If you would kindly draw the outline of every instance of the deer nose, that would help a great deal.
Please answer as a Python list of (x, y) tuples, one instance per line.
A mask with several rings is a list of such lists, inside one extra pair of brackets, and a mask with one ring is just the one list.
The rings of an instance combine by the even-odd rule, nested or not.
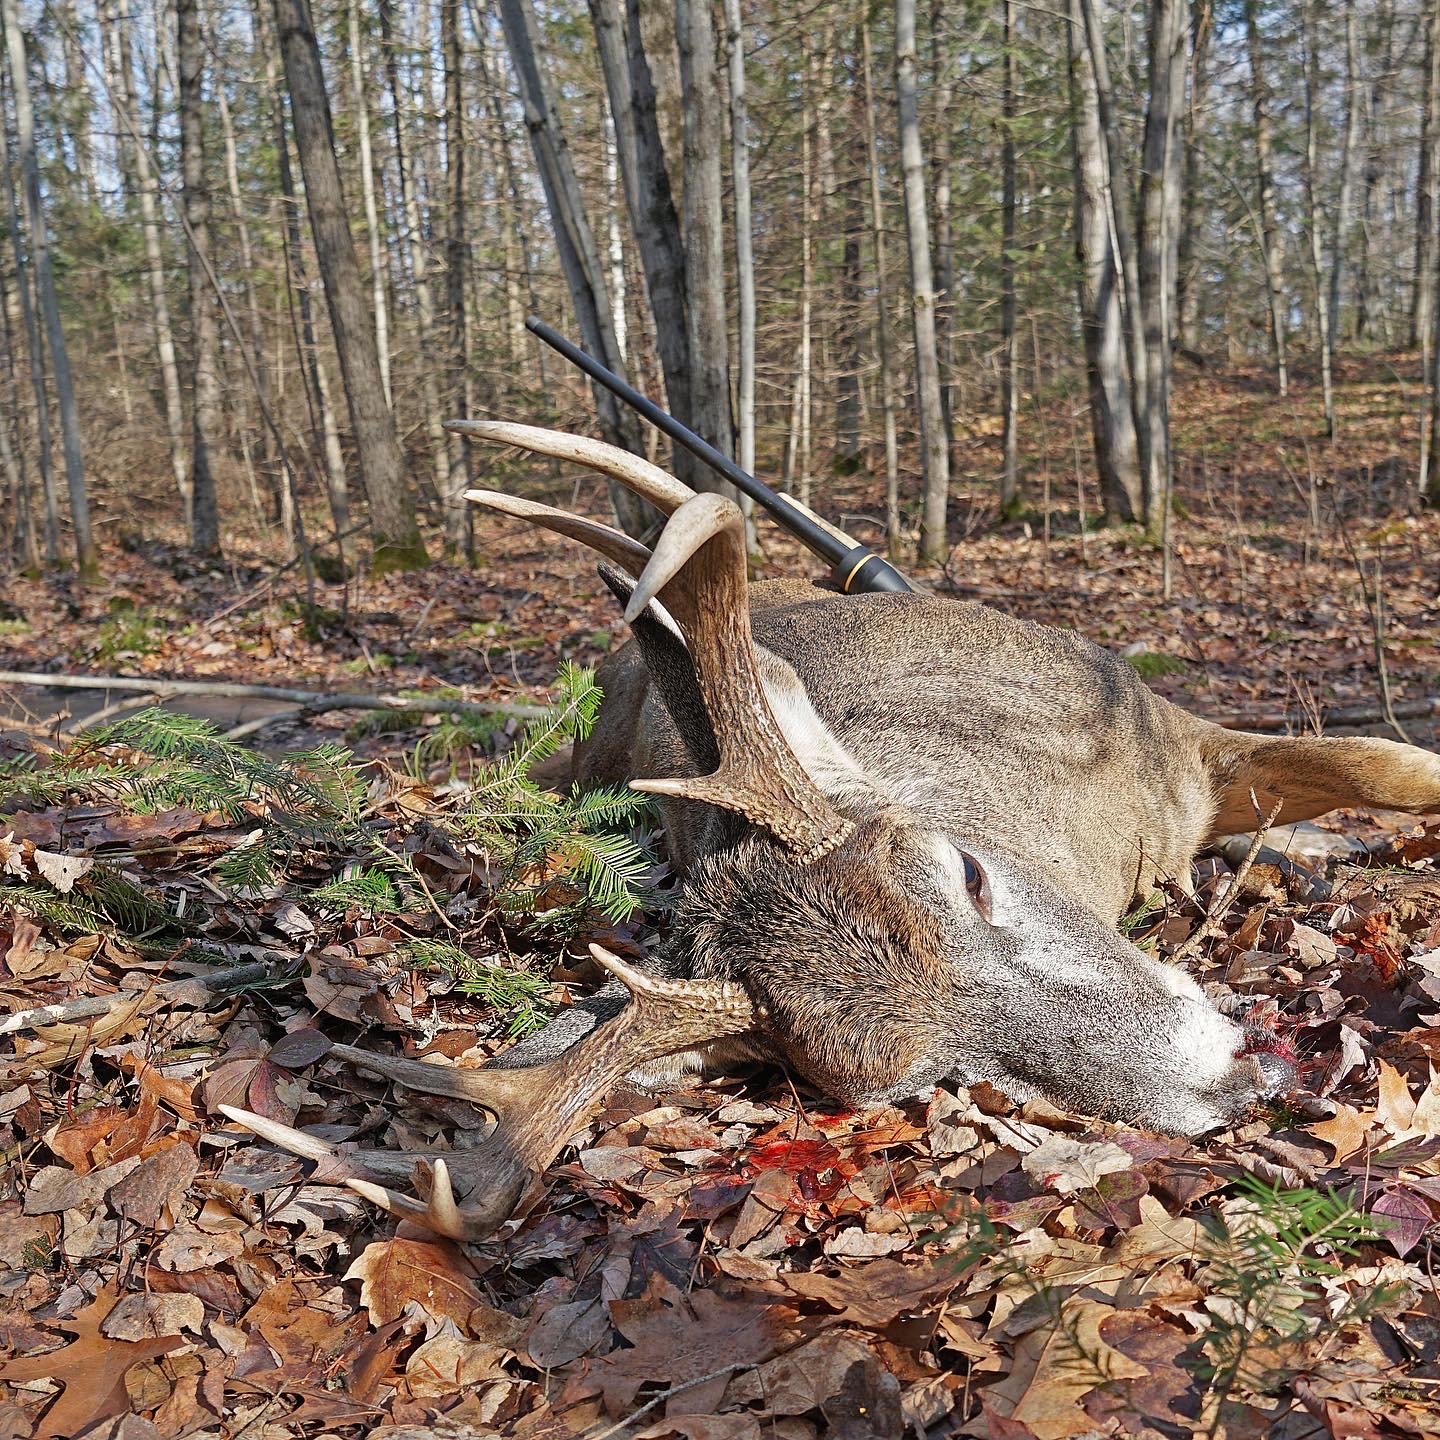
[(1287, 1058), (1271, 1050), (1251, 1055), (1261, 1074), (1264, 1087), (1263, 1094), (1268, 1097), (1281, 1094), (1290, 1089), (1296, 1079), (1297, 1067)]

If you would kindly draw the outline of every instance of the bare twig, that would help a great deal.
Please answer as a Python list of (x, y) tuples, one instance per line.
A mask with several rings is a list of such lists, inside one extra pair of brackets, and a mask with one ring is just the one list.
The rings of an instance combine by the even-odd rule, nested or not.
[(0, 1019), (0, 1035), (57, 1023), (95, 1018), (149, 995), (160, 997), (182, 995), (188, 990), (200, 992), (193, 998), (200, 999), (258, 981), (282, 978), (285, 967), (258, 962), (181, 978), (143, 990), (136, 989), (120, 990), (108, 995), (77, 999), (15, 1012)]
[[(1173, 962), (1181, 962), (1191, 957), (1205, 940), (1218, 933), (1224, 918), (1241, 892), (1241, 888), (1263, 846), (1265, 837), (1283, 806), (1283, 800), (1277, 800), (1255, 832), (1248, 850), (1229, 885), (1218, 893), (1200, 926), (1177, 948), (1172, 957)], [(1259, 814), (1258, 801), (1255, 808)]]
[(653, 1398), (630, 1415), (612, 1424), (600, 1432), (582, 1434), (579, 1440), (610, 1440), (675, 1396), (710, 1381), (754, 1366), (757, 1362), (733, 1362), (712, 1371), (674, 1385)]

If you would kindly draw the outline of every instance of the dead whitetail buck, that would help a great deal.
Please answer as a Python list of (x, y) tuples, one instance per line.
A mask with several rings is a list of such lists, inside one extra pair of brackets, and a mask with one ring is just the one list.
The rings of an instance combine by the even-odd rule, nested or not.
[[(1187, 974), (1139, 951), (1113, 929), (1131, 900), (1165, 878), (1188, 886), (1192, 857), (1209, 836), (1254, 827), (1257, 806), (1288, 822), (1356, 803), (1440, 813), (1440, 756), (1375, 738), (1274, 738), (1235, 733), (1197, 719), (1150, 692), (1126, 663), (1078, 637), (970, 604), (912, 594), (840, 596), (797, 581), (748, 585), (742, 515), (727, 498), (693, 492), (647, 462), (601, 443), (528, 427), (476, 421), (469, 434), (582, 464), (623, 483), (669, 516), (653, 552), (605, 525), (494, 492), (470, 492), (474, 502), (581, 541), (600, 553), (636, 639), (603, 666), (604, 707), (576, 768), (582, 782), (625, 781), (660, 797), (671, 855), (685, 882), (664, 952), (640, 968), (591, 947), (615, 982), (481, 1069), (459, 1069), (336, 1046), (335, 1054), (407, 1088), (471, 1101), (495, 1115), (494, 1130), (475, 1147), (437, 1157), (337, 1150), (313, 1137), (234, 1109), (225, 1113), (296, 1153), (329, 1160), (361, 1195), (449, 1237), (479, 1239), (508, 1219), (524, 1190), (625, 1075), (656, 1085), (759, 1057), (788, 1064), (834, 1098), (856, 1106), (922, 1094), (942, 1078), (988, 1082), (1018, 1101), (1040, 1096), (1077, 1111), (1190, 1135), (1223, 1125), (1292, 1083), (1295, 1071), (1273, 1033), (1223, 1016)], [(411, 1177), (428, 1198), (415, 1201), (364, 1177)]]

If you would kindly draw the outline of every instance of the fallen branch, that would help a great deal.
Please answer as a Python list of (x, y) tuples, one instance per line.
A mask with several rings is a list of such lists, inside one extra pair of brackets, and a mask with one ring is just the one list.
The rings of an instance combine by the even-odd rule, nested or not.
[(200, 992), (192, 997), (198, 1001), (234, 988), (260, 981), (284, 978), (284, 968), (260, 962), (185, 977), (144, 989), (119, 990), (108, 995), (84, 998), (18, 1011), (0, 1018), (0, 1035), (62, 1022), (71, 1022), (103, 1016), (124, 1005), (131, 1004), (148, 996), (169, 997), (184, 995), (187, 990)]
[[(1393, 703), (1388, 716), (1383, 706), (1361, 706), (1335, 707), (1319, 711), (1318, 719), (1321, 727), (1350, 726), (1389, 723), (1391, 716), (1401, 719), (1422, 719), (1440, 715), (1440, 695), (1427, 698)], [(1257, 716), (1237, 715), (1204, 717), (1226, 728), (1259, 732), (1281, 732), (1292, 728), (1310, 729), (1316, 718), (1314, 714), (1296, 710), (1265, 712)]]
[[(1175, 951), (1171, 957), (1172, 963), (1179, 964), (1196, 953), (1203, 942), (1221, 931), (1223, 920), (1241, 893), (1242, 887), (1264, 845), (1265, 838), (1284, 805), (1280, 799), (1262, 818), (1245, 855), (1229, 884), (1219, 891), (1200, 925)], [(1255, 804), (1254, 791), (1250, 797)], [(1260, 812), (1256, 802), (1257, 817)]]
[(526, 720), (540, 718), (549, 713), (544, 706), (464, 701), (434, 696), (406, 697), (355, 692), (319, 693), (297, 688), (246, 684), (236, 682), (173, 680), (158, 677), (78, 676), (32, 672), (0, 671), (0, 683), (53, 688), (153, 692), (159, 700), (181, 695), (201, 695), (272, 700), (298, 706), (309, 714), (339, 709), (438, 711), (483, 714), (503, 714)]

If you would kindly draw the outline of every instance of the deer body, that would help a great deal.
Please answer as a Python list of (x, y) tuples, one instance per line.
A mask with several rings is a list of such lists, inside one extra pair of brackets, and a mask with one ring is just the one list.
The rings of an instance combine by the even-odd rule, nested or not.
[[(1125, 662), (1076, 636), (975, 605), (912, 594), (844, 597), (794, 582), (749, 586), (742, 519), (731, 501), (691, 491), (644, 461), (595, 442), (498, 422), (466, 422), (472, 434), (586, 464), (638, 491), (670, 517), (653, 551), (599, 523), (488, 491), (469, 498), (590, 545), (611, 564), (601, 573), (624, 604), (635, 637), (600, 672), (606, 698), (594, 736), (577, 757), (581, 781), (623, 781), (660, 796), (669, 849), (683, 880), (669, 934), (639, 966), (590, 947), (616, 981), (479, 1070), (459, 1071), (337, 1047), (336, 1053), (408, 1086), (469, 1098), (497, 1115), (496, 1129), (478, 1148), (451, 1156), (470, 1198), (458, 1203), (446, 1165), (420, 1166), (424, 1204), (369, 1183), (365, 1174), (408, 1174), (417, 1157), (363, 1155), (354, 1188), (442, 1233), (473, 1239), (505, 1220), (523, 1190), (622, 1075), (662, 1082), (750, 1057), (783, 1061), (837, 1100), (861, 1105), (924, 1094), (940, 1080), (987, 1081), (1019, 1101), (1040, 1096), (1085, 1114), (1193, 1135), (1227, 1124), (1294, 1082), (1295, 1068), (1273, 1033), (1222, 1014), (1185, 972), (1140, 951), (1114, 929), (1130, 900), (1164, 878), (1187, 886), (1193, 854), (1211, 833), (1254, 827), (1257, 805), (1287, 821), (1364, 802), (1440, 814), (1440, 756), (1380, 740), (1266, 738), (1224, 731), (1153, 695)], [(319, 1142), (248, 1114), (244, 1123), (307, 1155)]]

